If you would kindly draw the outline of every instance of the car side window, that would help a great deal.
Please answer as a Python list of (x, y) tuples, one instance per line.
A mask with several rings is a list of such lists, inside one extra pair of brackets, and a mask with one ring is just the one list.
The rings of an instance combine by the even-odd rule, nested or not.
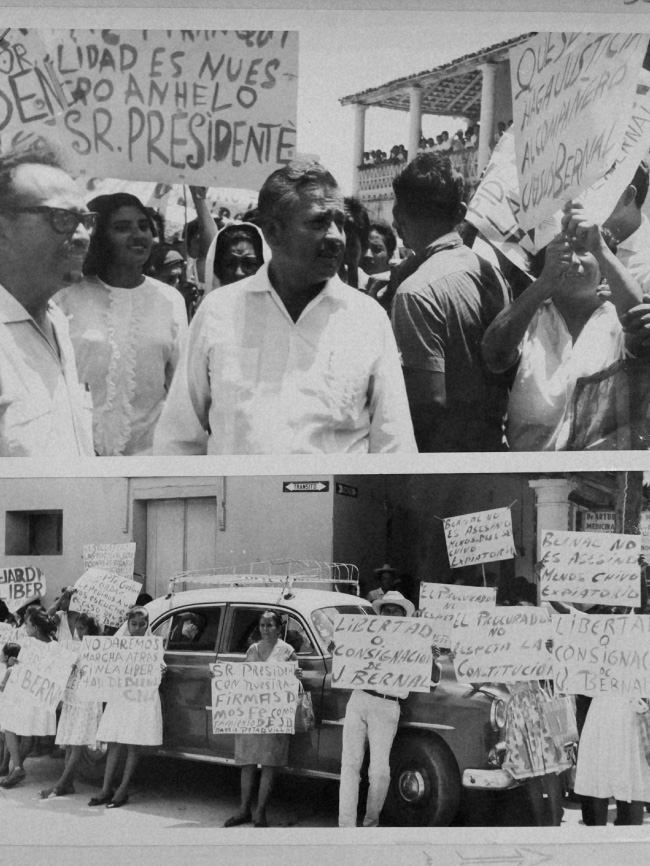
[(202, 607), (194, 609), (186, 609), (175, 613), (161, 624), (161, 628), (167, 626), (164, 634), (156, 628), (153, 633), (166, 637), (166, 650), (174, 652), (215, 652), (222, 612), (222, 607), (211, 608)]
[[(245, 654), (250, 646), (260, 640), (261, 636), (258, 629), (258, 623), (261, 615), (268, 607), (253, 608), (233, 608), (232, 625), (229, 644), (225, 651), (231, 653), (240, 653)], [(314, 648), (308, 634), (303, 626), (296, 617), (282, 613), (284, 626), (281, 638), (291, 645), (297, 654), (309, 654), (314, 652)]]

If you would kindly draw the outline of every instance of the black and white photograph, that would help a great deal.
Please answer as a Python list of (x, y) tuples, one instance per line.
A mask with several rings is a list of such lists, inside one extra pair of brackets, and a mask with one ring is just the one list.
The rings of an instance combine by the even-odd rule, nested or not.
[(206, 863), (341, 866), (505, 864), (645, 862), (650, 821), (650, 462), (650, 85), (650, 22), (646, 0), (549, 0), (545, 5), (502, 0), (407, 1), (399, 8), (296, 3), (282, 7), (102, 6), (86, 4), (4, 6), (0, 45), (0, 862), (21, 865)]

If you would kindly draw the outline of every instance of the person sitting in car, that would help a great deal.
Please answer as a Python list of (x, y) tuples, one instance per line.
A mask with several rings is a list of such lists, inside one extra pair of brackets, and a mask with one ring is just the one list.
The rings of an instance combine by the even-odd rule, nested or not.
[(204, 618), (197, 614), (191, 612), (184, 615), (181, 620), (174, 628), (170, 636), (170, 643), (198, 643), (200, 640), (206, 625)]

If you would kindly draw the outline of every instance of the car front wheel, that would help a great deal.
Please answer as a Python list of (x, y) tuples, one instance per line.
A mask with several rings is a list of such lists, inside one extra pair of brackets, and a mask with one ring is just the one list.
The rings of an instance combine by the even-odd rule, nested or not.
[(440, 740), (421, 738), (401, 738), (395, 742), (391, 755), (391, 781), (383, 815), (394, 826), (448, 826), (455, 816), (459, 806), (462, 786), (460, 773), (456, 761), (445, 743)]

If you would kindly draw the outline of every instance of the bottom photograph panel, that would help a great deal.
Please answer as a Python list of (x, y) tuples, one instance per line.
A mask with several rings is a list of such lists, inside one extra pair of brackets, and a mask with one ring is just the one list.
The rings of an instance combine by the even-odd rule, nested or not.
[(51, 478), (0, 479), (2, 557), (0, 561), (0, 803), (6, 840), (46, 821), (48, 839), (73, 839), (92, 815), (94, 845), (115, 845), (115, 832), (106, 810), (123, 808), (119, 834), (165, 833), (173, 829), (387, 827), (558, 827), (573, 835), (583, 826), (650, 824), (650, 625), (644, 553), (650, 545), (650, 494), (642, 472), (416, 475)]

